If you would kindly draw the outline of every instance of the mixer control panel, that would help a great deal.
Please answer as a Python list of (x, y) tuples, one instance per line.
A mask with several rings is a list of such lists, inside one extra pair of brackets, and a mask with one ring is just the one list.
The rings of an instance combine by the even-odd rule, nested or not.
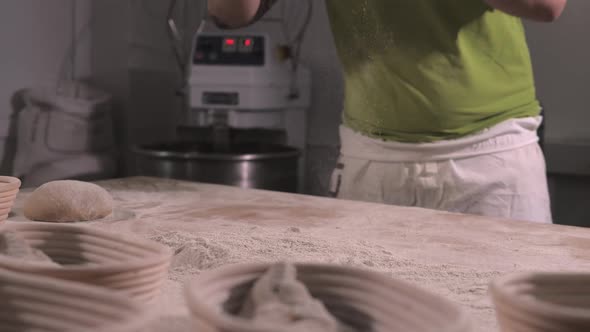
[(265, 38), (261, 36), (249, 36), (245, 35), (239, 36), (229, 35), (219, 35), (215, 36), (209, 35), (198, 35), (194, 53), (193, 64), (198, 65), (215, 65), (258, 66), (263, 66), (265, 63)]

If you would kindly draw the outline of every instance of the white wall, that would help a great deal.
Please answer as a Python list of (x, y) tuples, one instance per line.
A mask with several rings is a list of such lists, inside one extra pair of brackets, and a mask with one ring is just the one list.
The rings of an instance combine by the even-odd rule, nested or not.
[[(8, 135), (15, 123), (11, 117), (13, 113), (11, 99), (15, 92), (21, 89), (39, 85), (55, 85), (59, 75), (60, 67), (65, 60), (75, 34), (79, 36), (76, 55), (76, 74), (80, 77), (92, 76), (91, 82), (113, 94), (116, 98), (115, 121), (119, 141), (122, 145), (148, 138), (158, 138), (159, 131), (155, 126), (163, 124), (169, 118), (167, 113), (172, 84), (160, 76), (146, 80), (145, 75), (133, 76), (135, 65), (139, 63), (145, 72), (162, 72), (170, 69), (171, 53), (162, 40), (164, 23), (142, 15), (142, 11), (137, 7), (145, 0), (2, 0), (0, 4), (0, 42), (3, 47), (0, 56), (0, 149), (0, 172), (9, 174), (14, 152), (14, 133)], [(169, 52), (168, 62), (161, 60), (161, 53), (153, 62), (153, 52), (134, 52), (132, 40), (153, 41), (158, 44), (165, 58)], [(169, 1), (151, 1), (165, 7)], [(75, 21), (72, 17), (74, 3), (76, 11)], [(148, 85), (146, 89), (141, 88), (143, 84)], [(134, 31), (138, 27), (144, 31)], [(140, 24), (133, 24), (135, 19)], [(136, 84), (131, 84), (132, 78)]]
[[(338, 130), (342, 114), (344, 86), (341, 69), (333, 41), (331, 30), (324, 1), (314, 1), (314, 13), (302, 48), (302, 62), (312, 70), (312, 105), (308, 113), (307, 130), (307, 149), (305, 187), (305, 193), (324, 196), (328, 194), (331, 173), (337, 161), (339, 150), (339, 139)], [(286, 1), (288, 13), (303, 12), (306, 6), (306, 1), (296, 0)], [(296, 29), (301, 23), (302, 15), (288, 15), (287, 20), (288, 24)]]
[[(171, 115), (178, 111), (174, 94), (174, 89), (179, 79), (166, 32), (165, 20), (170, 0), (102, 0), (92, 2), (92, 13), (95, 24), (93, 28), (93, 41), (92, 66), (95, 84), (105, 89), (117, 97), (118, 105), (116, 118), (119, 140), (123, 146), (144, 142), (163, 140), (170, 138), (176, 120)], [(186, 12), (194, 12), (189, 7)]]
[[(302, 61), (312, 69), (314, 88), (312, 92), (312, 107), (309, 114), (308, 143), (315, 146), (326, 146), (335, 147), (339, 145), (338, 130), (343, 104), (343, 80), (339, 61), (333, 41), (331, 30), (324, 1), (314, 1), (314, 14), (303, 44)], [(304, 1), (290, 2), (289, 6), (299, 7), (300, 12), (306, 6)], [(300, 22), (290, 22), (290, 26), (297, 26)], [(292, 12), (292, 8), (287, 11)]]
[(537, 82), (538, 94), (546, 109), (547, 115), (546, 131), (548, 140), (553, 141), (585, 141), (590, 145), (590, 38), (588, 34), (590, 30), (590, 21), (588, 17), (590, 10), (590, 1), (582, 1), (570, 0), (563, 15), (557, 22), (549, 24), (527, 22), (527, 29)]
[[(62, 64), (66, 58), (67, 50), (71, 43), (74, 31), (80, 31), (88, 18), (88, 4), (90, 0), (76, 0), (77, 12), (76, 21), (72, 21), (72, 5), (74, 0), (1, 0), (0, 5), (0, 45), (3, 45), (0, 54), (0, 162), (0, 172), (6, 173), (10, 172), (11, 157), (14, 147), (14, 135), (9, 133), (11, 126), (15, 124), (12, 120), (13, 110), (11, 102), (15, 93), (21, 89), (41, 85), (55, 85)], [(78, 47), (76, 72), (81, 75), (88, 74), (89, 68), (88, 37)], [(77, 22), (75, 29), (72, 28), (72, 22)]]
[(128, 58), (128, 40), (130, 25), (130, 1), (118, 0), (102, 0), (98, 1), (91, 1), (92, 29), (91, 33), (92, 45), (91, 59), (92, 73), (92, 81), (98, 87), (112, 94), (115, 99), (115, 109), (113, 115), (115, 122), (115, 129), (118, 142), (122, 145), (127, 139), (129, 130), (128, 103), (129, 85), (128, 68), (127, 64)]
[(590, 2), (570, 0), (563, 15), (556, 23), (548, 24), (527, 22), (526, 27), (536, 76), (538, 95), (545, 108), (546, 114), (546, 148), (547, 166), (550, 173), (550, 188), (555, 222), (572, 225), (590, 226), (590, 210), (587, 206), (587, 198), (590, 194), (590, 157), (590, 84), (590, 38), (588, 34), (590, 27), (588, 16), (590, 12)]
[[(131, 24), (128, 45), (128, 67), (130, 78), (129, 116), (132, 121), (129, 128), (135, 133), (130, 138), (130, 143), (148, 143), (154, 141), (162, 141), (174, 139), (177, 126), (181, 123), (182, 99), (175, 94), (182, 82), (183, 78), (173, 53), (171, 41), (166, 29), (166, 22), (170, 1), (154, 0), (144, 0), (140, 1), (131, 1)], [(201, 4), (197, 1), (179, 1), (175, 13), (175, 21), (185, 34), (188, 47), (200, 16), (199, 9)]]

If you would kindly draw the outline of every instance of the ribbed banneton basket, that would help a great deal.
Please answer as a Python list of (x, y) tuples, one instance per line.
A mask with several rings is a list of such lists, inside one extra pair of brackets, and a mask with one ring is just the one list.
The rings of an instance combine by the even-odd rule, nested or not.
[(495, 306), (498, 320), (502, 332), (567, 332), (590, 331), (590, 274), (560, 273), (516, 273), (502, 277), (492, 282), (490, 289)]
[(0, 176), (0, 223), (6, 220), (9, 214), (10, 213), (16, 197), (19, 191), (21, 185), (21, 181), (17, 178), (14, 177)]
[(150, 313), (143, 310), (141, 305), (116, 292), (92, 286), (56, 279), (12, 272), (0, 268), (0, 332), (20, 332), (24, 331), (47, 332), (139, 332), (144, 330), (150, 321)]
[[(462, 332), (471, 331), (471, 321), (462, 309), (450, 301), (402, 281), (396, 280), (374, 272), (348, 267), (312, 264), (296, 264), (299, 280), (304, 283), (314, 297), (323, 302), (327, 309), (341, 322), (356, 331), (387, 332)], [(195, 331), (216, 332), (277, 332), (272, 327), (258, 325), (250, 321), (231, 314), (239, 311), (253, 283), (269, 268), (271, 264), (241, 264), (227, 266), (206, 272), (188, 283), (186, 289), (186, 295)]]
[(169, 248), (149, 240), (131, 238), (86, 226), (62, 224), (27, 222), (10, 222), (1, 227), (0, 231), (15, 231), (26, 240), (29, 245), (42, 251), (54, 261), (63, 265), (53, 267), (0, 255), (0, 268), (16, 272), (26, 273), (69, 280), (104, 287), (123, 292), (137, 300), (147, 302), (156, 297), (167, 277), (172, 253)]

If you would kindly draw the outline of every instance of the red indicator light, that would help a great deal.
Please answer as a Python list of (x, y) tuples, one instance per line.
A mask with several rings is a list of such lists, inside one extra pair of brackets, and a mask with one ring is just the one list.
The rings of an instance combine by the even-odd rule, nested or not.
[(232, 46), (236, 44), (236, 43), (235, 39), (226, 39), (225, 43), (227, 44), (225, 45)]
[(251, 39), (245, 39), (244, 42), (244, 46), (248, 47), (252, 46), (253, 42)]

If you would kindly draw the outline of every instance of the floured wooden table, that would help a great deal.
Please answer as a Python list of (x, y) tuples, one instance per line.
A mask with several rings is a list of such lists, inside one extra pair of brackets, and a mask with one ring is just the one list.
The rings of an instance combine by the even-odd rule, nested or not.
[[(242, 262), (288, 260), (345, 264), (374, 270), (414, 283), (457, 302), (466, 308), (475, 321), (475, 331), (497, 331), (494, 311), (487, 292), (489, 281), (505, 273), (517, 271), (578, 271), (590, 269), (590, 230), (570, 227), (501, 220), (424, 210), (251, 190), (150, 178), (129, 178), (99, 183), (114, 196), (117, 211), (110, 217), (87, 225), (153, 239), (173, 248), (176, 252), (168, 281), (159, 300), (155, 304), (163, 316), (153, 325), (153, 331), (190, 331), (183, 295), (184, 281), (201, 271), (230, 263)], [(21, 221), (20, 210), (30, 190), (23, 190), (16, 200), (15, 214), (8, 220)]]

